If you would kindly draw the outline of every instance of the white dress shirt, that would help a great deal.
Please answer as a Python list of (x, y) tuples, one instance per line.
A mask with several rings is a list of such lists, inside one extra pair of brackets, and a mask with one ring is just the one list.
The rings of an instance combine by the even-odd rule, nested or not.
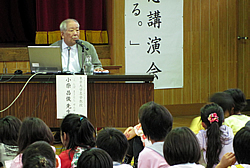
[[(78, 51), (76, 43), (75, 45), (71, 46), (70, 53), (69, 70), (71, 72), (80, 72), (81, 68), (80, 67), (78, 55)], [(67, 71), (68, 59), (68, 47), (64, 41), (63, 39), (62, 46), (62, 66), (63, 72)]]

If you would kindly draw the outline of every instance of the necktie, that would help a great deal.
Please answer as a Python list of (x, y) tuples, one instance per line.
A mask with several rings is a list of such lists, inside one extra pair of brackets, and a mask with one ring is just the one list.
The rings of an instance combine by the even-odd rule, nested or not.
[(69, 67), (70, 59), (70, 51), (71, 47), (67, 47), (68, 53), (68, 60), (67, 67), (67, 71), (69, 71)]

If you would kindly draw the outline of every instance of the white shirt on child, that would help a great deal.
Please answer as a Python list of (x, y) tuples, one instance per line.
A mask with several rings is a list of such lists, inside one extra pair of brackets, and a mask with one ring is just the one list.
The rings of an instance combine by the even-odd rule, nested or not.
[[(233, 146), (233, 139), (234, 137), (233, 132), (231, 128), (225, 125), (222, 125), (220, 128), (220, 129), (222, 132), (222, 139), (224, 139), (222, 146), (222, 149), (219, 156), (219, 159), (220, 161), (223, 156), (223, 155), (229, 152), (230, 152), (234, 153)], [(203, 153), (203, 158), (201, 158), (201, 160), (200, 164), (205, 165), (207, 164), (206, 161), (207, 142), (207, 130), (200, 130), (198, 134), (196, 135), (200, 145), (200, 147)], [(214, 167), (216, 166), (215, 164)]]
[(179, 164), (171, 166), (169, 167), (172, 168), (206, 168), (202, 165), (193, 163), (188, 163), (184, 164)]

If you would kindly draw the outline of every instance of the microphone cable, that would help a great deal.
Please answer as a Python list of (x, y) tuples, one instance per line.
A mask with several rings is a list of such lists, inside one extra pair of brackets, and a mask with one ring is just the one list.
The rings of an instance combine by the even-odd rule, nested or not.
[(1, 82), (0, 83), (4, 83), (9, 81), (15, 77), (17, 75), (12, 75), (10, 78), (5, 81), (2, 81), (2, 79), (4, 75), (5, 74), (2, 74), (0, 80)]
[[(29, 79), (28, 79), (23, 87), (19, 93), (16, 97), (7, 107), (0, 111), (0, 113), (5, 111), (11, 107), (20, 96), (25, 88), (26, 88), (27, 85), (32, 78), (38, 74), (42, 74), (38, 72), (39, 73), (36, 73), (29, 77)], [(13, 77), (8, 80), (7, 81), (11, 80)]]

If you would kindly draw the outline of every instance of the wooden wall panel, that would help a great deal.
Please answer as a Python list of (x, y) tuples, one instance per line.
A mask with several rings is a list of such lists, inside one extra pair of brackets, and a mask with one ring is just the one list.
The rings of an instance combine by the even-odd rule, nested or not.
[(6, 51), (6, 48), (0, 48), (0, 61), (27, 61), (29, 59), (28, 56), (28, 51), (26, 47), (10, 47), (9, 49), (8, 47)]
[(200, 28), (201, 41), (200, 45), (201, 55), (201, 76), (200, 80), (201, 85), (200, 89), (201, 91), (200, 102), (205, 102), (208, 100), (208, 96), (210, 92), (210, 66), (208, 66), (210, 62), (210, 56), (209, 58), (210, 52), (210, 29), (209, 25), (210, 21), (210, 2), (208, 1), (201, 1), (200, 3), (201, 11), (200, 16), (201, 20), (200, 24), (201, 30)]
[[(192, 68), (192, 49), (189, 49), (189, 47), (192, 47), (191, 36), (192, 34), (190, 33), (192, 29), (192, 24), (183, 24), (184, 29), (183, 30), (183, 41), (184, 39), (183, 46), (183, 52), (184, 56), (183, 63), (184, 68), (182, 69), (184, 70), (183, 74), (184, 79), (183, 83), (186, 89), (182, 89), (183, 91), (183, 103), (185, 104), (192, 103), (192, 74), (191, 76)], [(190, 21), (190, 16), (192, 9), (191, 3), (184, 3), (183, 5), (185, 10), (183, 11), (183, 15), (189, 17), (183, 17), (183, 23), (189, 23)], [(163, 104), (164, 104), (168, 105), (164, 102)], [(156, 92), (155, 95), (156, 97)]]
[[(0, 61), (2, 62), (6, 62), (29, 61), (29, 58), (28, 51), (27, 47), (18, 47), (14, 48), (10, 47), (4, 47), (0, 48)], [(97, 52), (99, 59), (110, 59), (110, 46), (108, 45), (94, 45), (95, 48)]]
[(107, 0), (107, 8), (108, 10), (107, 15), (108, 21), (107, 19), (108, 24), (109, 38), (109, 42), (111, 49), (110, 51), (111, 55), (112, 64), (117, 65), (122, 65), (123, 68), (120, 69), (120, 73), (124, 73), (125, 71), (125, 26), (124, 24), (125, 20), (124, 16), (125, 10), (125, 0)]
[(171, 89), (173, 93), (172, 94), (173, 98), (172, 96), (172, 104), (176, 104), (179, 103), (183, 104), (182, 99), (183, 101), (183, 89), (179, 88), (175, 89), (174, 90), (172, 89)]
[(200, 14), (200, 9), (201, 11), (200, 4), (198, 3), (195, 2), (197, 1), (191, 1), (192, 5), (191, 7), (192, 9), (190, 18), (192, 19), (192, 24), (191, 45), (193, 46), (189, 46), (193, 49), (191, 49), (192, 53), (191, 57), (192, 57), (191, 67), (192, 85), (191, 90), (192, 88), (192, 103), (195, 103), (200, 102), (200, 79), (200, 61), (201, 63), (200, 56)]
[[(215, 92), (226, 90), (228, 88), (237, 87), (237, 78), (236, 69), (237, 65), (235, 49), (236, 49), (235, 37), (236, 33), (236, 7), (235, 9), (236, 0), (208, 0), (204, 1), (196, 0), (192, 0), (188, 1), (184, 1), (184, 86), (181, 90), (177, 89), (167, 89), (167, 91), (162, 90), (160, 91), (155, 91), (155, 97), (162, 92), (164, 98), (168, 97), (173, 99), (173, 101), (167, 100), (162, 101), (154, 100), (157, 102), (164, 105), (181, 104), (204, 103), (208, 101), (209, 96)], [(177, 93), (181, 92), (181, 94)]]
[(209, 63), (210, 69), (210, 92), (212, 92), (213, 93), (218, 91), (218, 87), (219, 77), (218, 78), (219, 72), (219, 57), (218, 52), (219, 44), (218, 40), (219, 32), (218, 21), (219, 23), (218, 16), (219, 16), (218, 5), (217, 0), (210, 0), (210, 25), (209, 23), (210, 31), (210, 65)]
[(154, 96), (154, 101), (160, 103), (158, 104), (163, 104), (164, 102), (164, 96), (163, 98), (164, 92), (160, 89), (156, 90), (154, 90), (154, 94), (155, 94), (158, 96)]
[[(250, 82), (250, 56), (250, 39), (245, 40), (241, 39), (242, 40), (237, 40), (238, 48), (238, 82), (239, 88), (241, 88), (245, 94), (248, 99), (250, 99), (250, 86), (249, 88)], [(238, 16), (239, 20), (238, 21), (238, 32), (237, 36), (246, 37), (250, 38), (250, 22), (249, 24), (250, 16), (250, 1), (248, 0), (240, 0), (242, 1), (238, 1)]]
[[(235, 24), (237, 24), (237, 21), (239, 18), (236, 13), (235, 15), (228, 15), (228, 19), (227, 17), (228, 23), (228, 33), (227, 40), (228, 38), (227, 49), (228, 53), (227, 51), (228, 56), (227, 58), (228, 66), (228, 70), (227, 75), (229, 80), (228, 84), (228, 88), (233, 88), (236, 86), (238, 86), (239, 88), (237, 80), (231, 80), (231, 76), (232, 77), (238, 76), (237, 67), (238, 63), (237, 62), (237, 45), (231, 45), (229, 44), (233, 43), (237, 44), (237, 32), (235, 29)], [(237, 1), (235, 1), (231, 3), (228, 3), (228, 13), (230, 13), (233, 11), (237, 11)], [(228, 2), (230, 2), (229, 0)]]
[[(164, 100), (163, 98), (163, 103), (172, 104), (173, 102), (173, 96), (172, 98), (173, 94), (173, 90), (171, 89), (164, 89), (166, 90), (162, 89), (164, 90), (160, 90), (163, 91), (163, 96)], [(160, 103), (156, 101), (156, 102), (160, 104)]]
[(21, 70), (24, 72), (22, 73), (30, 72), (30, 66), (28, 61), (19, 61), (17, 62), (4, 62), (5, 68), (5, 72), (8, 73), (13, 73), (17, 70)]
[[(180, 89), (165, 89), (155, 90), (154, 98), (155, 102), (164, 105), (193, 104), (206, 103), (209, 96), (215, 92), (223, 91), (229, 88), (233, 88), (237, 87), (237, 62), (236, 45), (237, 19), (236, 0), (183, 0), (183, 12), (184, 32), (183, 36), (184, 42), (183, 50), (184, 56), (184, 87)], [(109, 0), (113, 3), (114, 13), (113, 14), (116, 18), (113, 18), (113, 27), (120, 28), (119, 32), (123, 32), (125, 24), (116, 19), (120, 18), (124, 19), (124, 13), (123, 13), (117, 9), (124, 8), (124, 0)], [(122, 65), (125, 65), (124, 53), (123, 51), (117, 52), (119, 49), (115, 49), (116, 46), (113, 42), (112, 47), (116, 52), (110, 53), (118, 60), (123, 60)], [(124, 36), (113, 36), (117, 43), (123, 44), (124, 40)], [(124, 66), (122, 71), (125, 71)]]
[(2, 62), (0, 62), (0, 73), (3, 73), (4, 69), (4, 63)]
[[(224, 82), (219, 82), (218, 89), (219, 90), (223, 90), (226, 88), (228, 88), (229, 79), (228, 78), (227, 71), (228, 73), (227, 52), (227, 42), (228, 44), (227, 37), (228, 31), (221, 31), (223, 32), (219, 32), (218, 39), (219, 45), (220, 43), (218, 50), (218, 55), (219, 71), (219, 75), (218, 73), (219, 80), (224, 79), (225, 79)], [(228, 18), (228, 11), (226, 7), (228, 2), (226, 1), (219, 1), (218, 4), (218, 9), (219, 13), (218, 18), (219, 23), (218, 24), (218, 29), (227, 30)], [(221, 21), (221, 20), (225, 20), (226, 21)]]

